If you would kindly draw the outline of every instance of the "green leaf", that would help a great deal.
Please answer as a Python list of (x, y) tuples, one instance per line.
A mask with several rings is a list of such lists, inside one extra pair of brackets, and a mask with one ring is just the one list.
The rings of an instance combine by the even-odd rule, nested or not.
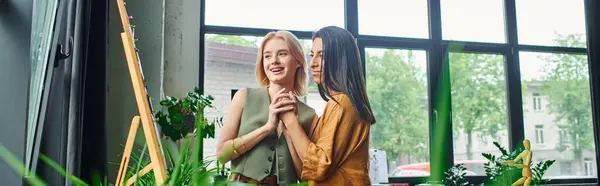
[(160, 100), (160, 105), (163, 106), (172, 106), (171, 102), (168, 100), (162, 100), (161, 102)]
[(180, 179), (179, 178), (182, 167), (184, 165), (184, 161), (186, 158), (188, 152), (190, 140), (190, 137), (188, 136), (187, 135), (184, 139), (184, 143), (181, 148), (180, 156), (179, 158), (178, 156), (178, 162), (175, 166), (173, 173), (170, 177), (169, 175), (170, 185), (176, 186), (174, 185), (182, 185), (178, 182), (180, 182)]
[[(134, 186), (137, 186), (140, 182), (140, 178), (138, 172), (139, 174), (140, 170), (142, 170), (143, 166), (142, 168), (142, 161), (138, 161), (138, 163), (134, 173), (136, 178)], [(143, 159), (147, 149), (147, 144), (145, 143), (143, 148), (142, 150), (142, 154), (140, 156), (140, 160)]]
[(52, 160), (48, 157), (42, 154), (39, 154), (39, 158), (44, 162), (61, 174), (64, 177), (72, 183), (79, 186), (88, 186), (88, 184), (76, 177), (69, 173), (65, 170), (58, 164)]
[(170, 119), (172, 123), (177, 124), (183, 124), (184, 120), (183, 122), (183, 116), (182, 118), (181, 114), (177, 113), (172, 113), (168, 116), (170, 116)]
[[(26, 181), (33, 186), (46, 186), (47, 184), (42, 181), (38, 176), (26, 169), (22, 162), (20, 161), (0, 142), (0, 157), (6, 161), (6, 163), (22, 177), (24, 177), (25, 181)], [(24, 173), (29, 173), (26, 175), (32, 175), (30, 176), (25, 177)]]
[(497, 142), (493, 142), (493, 143), (499, 150), (502, 154), (503, 155), (509, 155), (508, 151), (502, 146)]
[(215, 136), (215, 125), (213, 124), (209, 125), (207, 125), (206, 130), (205, 128), (207, 134), (207, 138), (214, 138)]

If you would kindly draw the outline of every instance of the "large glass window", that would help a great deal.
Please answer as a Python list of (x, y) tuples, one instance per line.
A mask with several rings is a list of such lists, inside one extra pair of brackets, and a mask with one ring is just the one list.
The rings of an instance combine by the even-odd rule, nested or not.
[[(430, 160), (432, 147), (437, 145), (430, 135), (430, 126), (442, 126), (451, 119), (452, 128), (442, 132), (445, 140), (454, 142), (452, 150), (440, 152), (440, 157), (453, 155), (452, 163), (466, 165), (467, 175), (486, 176), (482, 153), (501, 154), (494, 141), (509, 150), (519, 147), (522, 139), (530, 139), (535, 161), (557, 160), (544, 175), (552, 180), (594, 178), (597, 174), (591, 110), (592, 110), (587, 57), (585, 53), (586, 39), (584, 7), (583, 0), (515, 0), (514, 4), (505, 0), (442, 0), (438, 1), (416, 0), (312, 0), (299, 2), (286, 0), (281, 1), (269, 0), (248, 1), (242, 0), (202, 0), (206, 3), (205, 20), (205, 55), (202, 61), (205, 67), (203, 86), (206, 94), (215, 95), (216, 115), (225, 115), (230, 102), (232, 90), (247, 87), (258, 87), (254, 75), (256, 52), (262, 38), (243, 35), (257, 35), (260, 31), (282, 29), (293, 30), (301, 34), (307, 55), (311, 47), (310, 34), (323, 26), (334, 25), (358, 30), (356, 41), (363, 56), (368, 94), (377, 122), (371, 129), (370, 149), (372, 158), (385, 153), (385, 167), (391, 184), (405, 179), (416, 183), (415, 177), (425, 177), (444, 174), (429, 167), (444, 167)], [(308, 77), (308, 95), (302, 99), (321, 116), (325, 103), (320, 96), (313, 79)], [(465, 47), (462, 51), (431, 48), (440, 44), (446, 47), (449, 41)], [(449, 110), (449, 118), (438, 118), (438, 109), (434, 112), (430, 104)], [(445, 84), (439, 82), (450, 82), (450, 102), (434, 102), (447, 97), (429, 97), (447, 95)], [(440, 69), (447, 54), (449, 61), (449, 77), (442, 73), (447, 69)], [(516, 94), (513, 86), (521, 84), (521, 98)], [(507, 39), (509, 35), (518, 35), (518, 43)], [(213, 142), (207, 140), (206, 149), (215, 149)], [(348, 9), (348, 3), (356, 3), (358, 10)], [(378, 158), (377, 177), (381, 175), (381, 162)], [(470, 183), (481, 183), (473, 177), (468, 177)], [(519, 53), (519, 60), (513, 57), (512, 51)], [(221, 35), (213, 33), (229, 33), (238, 35)], [(516, 23), (505, 18), (516, 18)], [(513, 74), (521, 78), (508, 77)], [(215, 152), (204, 152), (209, 155)]]
[[(500, 153), (492, 142), (497, 142), (507, 148), (508, 140), (497, 141), (497, 139), (507, 139), (508, 132), (507, 130), (506, 83), (504, 75), (504, 59), (502, 55), (488, 54), (464, 53), (450, 53), (449, 57), (450, 61), (450, 74), (452, 109), (452, 121), (454, 141), (454, 154), (455, 164), (463, 163), (476, 165), (482, 167), (487, 162), (481, 154), (486, 153), (498, 154)], [(473, 173), (476, 175), (485, 175), (485, 171)], [(488, 145), (478, 146), (477, 141), (483, 141), (483, 143)]]
[[(591, 109), (590, 89), (588, 69), (588, 61), (586, 55), (551, 53), (520, 52), (521, 71), (523, 88), (523, 109), (525, 137), (531, 139), (538, 139), (538, 128), (533, 126), (541, 123), (545, 124), (544, 131), (561, 136), (557, 138), (546, 138), (545, 145), (537, 145), (532, 142), (532, 149), (538, 155), (542, 154), (549, 159), (554, 159), (561, 162), (560, 166), (552, 166), (544, 176), (549, 177), (562, 177), (569, 176), (574, 177), (589, 176), (586, 170), (585, 157), (595, 157)], [(541, 112), (528, 110), (534, 102), (529, 101), (534, 94), (530, 92), (534, 92), (545, 101), (546, 108)], [(556, 39), (568, 42), (579, 42), (570, 37)], [(562, 166), (570, 168), (560, 170)]]
[(344, 0), (328, 0), (324, 1), (318, 0), (305, 0), (301, 1), (285, 0), (205, 0), (205, 21), (207, 25), (229, 26), (236, 27), (266, 28), (309, 31), (317, 30), (322, 27), (332, 25), (344, 27)]
[(426, 52), (419, 50), (406, 50), (366, 48), (366, 54), (367, 90), (373, 111), (377, 119), (377, 123), (372, 127), (371, 136), (371, 149), (383, 150), (386, 154), (389, 174), (393, 177), (410, 176), (429, 176), (429, 131), (427, 79), (427, 67)]
[(504, 15), (504, 0), (441, 0), (441, 4), (443, 39), (446, 40), (457, 40), (466, 41), (485, 42), (504, 43), (506, 38), (504, 30), (505, 26)]
[(359, 34), (399, 37), (426, 38), (430, 37), (429, 36), (427, 0), (358, 0)]
[(583, 38), (578, 42), (569, 44), (568, 47), (586, 47), (585, 30), (584, 0), (516, 0), (517, 22), (519, 40), (519, 44), (558, 46), (563, 46), (566, 44), (557, 42), (557, 38), (563, 36), (576, 37)]

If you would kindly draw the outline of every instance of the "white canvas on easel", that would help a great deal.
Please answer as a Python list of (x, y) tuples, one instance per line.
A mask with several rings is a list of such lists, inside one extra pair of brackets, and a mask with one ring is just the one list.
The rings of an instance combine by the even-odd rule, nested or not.
[(376, 184), (387, 183), (389, 182), (388, 177), (388, 172), (387, 159), (386, 152), (384, 151), (379, 150), (375, 149), (370, 149), (369, 152), (369, 162), (370, 160), (369, 174), (371, 181), (372, 184)]

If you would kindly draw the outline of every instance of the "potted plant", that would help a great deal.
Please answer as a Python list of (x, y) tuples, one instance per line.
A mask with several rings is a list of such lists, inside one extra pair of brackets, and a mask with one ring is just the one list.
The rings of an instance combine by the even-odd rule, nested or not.
[(419, 184), (418, 186), (464, 186), (469, 185), (469, 182), (465, 179), (466, 173), (466, 167), (462, 164), (456, 164), (444, 172), (445, 178), (444, 176), (444, 180), (440, 181), (429, 181), (423, 184)]
[[(202, 151), (203, 139), (214, 138), (215, 134), (215, 129), (217, 125), (222, 125), (222, 117), (218, 117), (212, 121), (209, 122), (204, 113), (205, 108), (213, 108), (212, 102), (215, 98), (209, 95), (205, 97), (197, 86), (193, 91), (187, 93), (187, 96), (179, 98), (168, 96), (159, 102), (163, 109), (155, 113), (156, 122), (160, 125), (162, 133), (170, 139), (163, 141), (166, 149), (176, 155), (173, 157), (178, 157), (176, 153), (179, 145), (175, 144), (193, 131), (196, 139), (194, 143), (197, 147), (199, 149), (196, 155), (192, 156), (204, 157)], [(226, 170), (224, 166), (219, 165), (218, 161), (214, 161), (218, 164), (216, 170), (219, 174), (215, 174), (214, 180), (226, 180), (227, 176)]]
[(444, 175), (445, 175), (445, 179), (443, 180), (443, 184), (447, 186), (465, 186), (469, 184), (465, 177), (467, 172), (466, 171), (466, 167), (462, 164), (456, 164), (445, 172)]
[[(522, 170), (502, 163), (510, 160), (514, 160), (523, 150), (523, 148), (518, 148), (511, 152), (509, 152), (497, 142), (492, 142), (499, 150), (503, 154), (497, 157), (489, 153), (481, 153), (488, 161), (484, 166), (486, 174), (490, 180), (489, 179), (489, 184), (494, 185), (511, 185), (520, 178), (522, 177)], [(531, 167), (532, 173), (532, 180), (531, 185), (541, 185), (548, 182), (550, 180), (542, 178), (547, 170), (556, 160), (547, 160), (542, 162), (532, 163)]]
[(163, 108), (155, 113), (156, 122), (160, 125), (162, 133), (173, 141), (175, 142), (181, 139), (191, 132), (196, 126), (200, 126), (198, 133), (203, 138), (214, 138), (215, 126), (218, 124), (222, 124), (222, 116), (210, 122), (204, 116), (204, 108), (213, 108), (212, 102), (215, 98), (209, 95), (205, 96), (203, 95), (198, 87), (194, 87), (193, 91), (188, 93), (186, 97), (178, 98), (168, 96), (159, 102)]

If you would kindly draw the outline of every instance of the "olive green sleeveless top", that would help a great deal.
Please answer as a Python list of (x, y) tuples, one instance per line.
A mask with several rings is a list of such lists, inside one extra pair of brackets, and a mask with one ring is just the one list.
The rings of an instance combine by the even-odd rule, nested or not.
[[(240, 157), (231, 161), (231, 167), (232, 173), (237, 173), (256, 180), (262, 180), (268, 176), (274, 175), (278, 177), (278, 183), (282, 185), (297, 183), (299, 179), (296, 173), (294, 166), (285, 138), (277, 136), (276, 132), (272, 132), (254, 147)], [(238, 132), (238, 137), (245, 135), (266, 124), (268, 120), (269, 107), (270, 103), (270, 98), (267, 88), (247, 88), (246, 102), (243, 109)], [(298, 119), (303, 128), (305, 133), (309, 132), (315, 114), (314, 110), (302, 102), (298, 102)]]

